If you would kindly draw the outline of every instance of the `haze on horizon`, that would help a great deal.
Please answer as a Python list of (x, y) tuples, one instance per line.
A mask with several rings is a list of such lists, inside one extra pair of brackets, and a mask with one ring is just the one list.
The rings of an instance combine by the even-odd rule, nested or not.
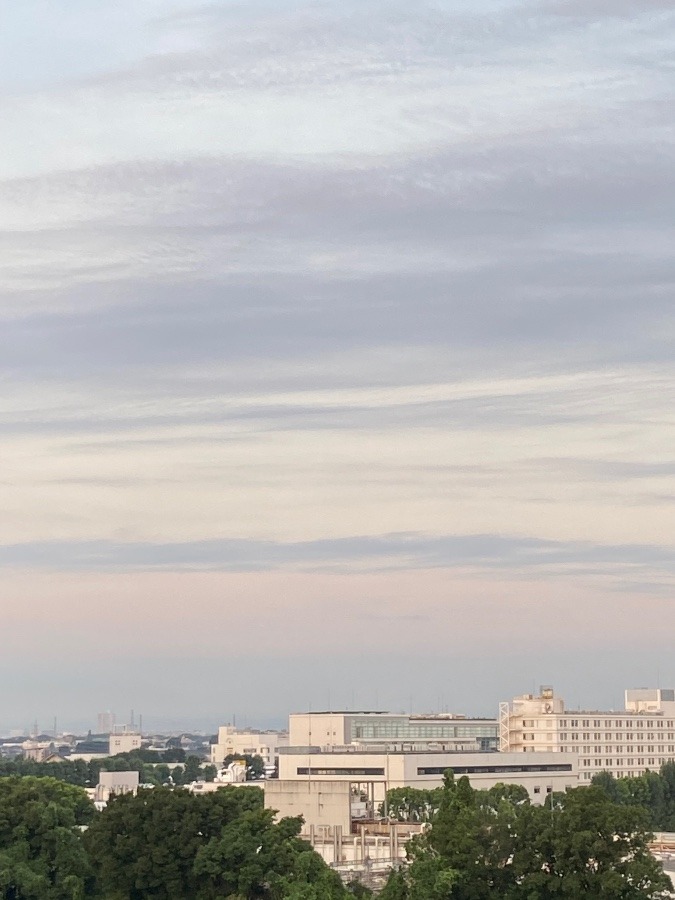
[(674, 106), (675, 3), (670, 0), (451, 0), (432, 2), (185, 2), (72, 0), (63, 5), (28, 0), (7, 7), (0, 43), (0, 430), (0, 576), (3, 628), (1, 725), (83, 721), (108, 708), (174, 720), (280, 722), (289, 709), (350, 706), (495, 714), (498, 701), (551, 682), (572, 706), (621, 706), (624, 687), (675, 683), (672, 636), (675, 629)]

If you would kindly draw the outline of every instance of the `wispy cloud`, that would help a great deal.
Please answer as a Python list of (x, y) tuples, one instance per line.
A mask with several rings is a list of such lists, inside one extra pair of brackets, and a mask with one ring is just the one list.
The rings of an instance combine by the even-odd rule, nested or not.
[[(672, 102), (675, 7), (665, 0), (493, 0), (428, 3), (180, 3), (145, 0), (108, 5), (76, 0), (58, 11), (28, 0), (10, 7), (0, 39), (0, 386), (0, 562), (7, 578), (35, 576), (39, 596), (56, 605), (91, 582), (157, 592), (173, 578), (235, 578), (239, 587), (259, 578), (392, 578), (372, 614), (394, 643), (443, 619), (446, 576), (461, 579), (461, 596), (496, 591), (490, 615), (524, 628), (529, 611), (516, 596), (531, 578), (529, 601), (560, 586), (557, 610), (567, 609), (580, 635), (586, 609), (612, 600), (631, 623), (644, 594), (665, 605), (672, 580), (675, 313), (672, 210), (675, 206)], [(388, 599), (401, 578), (422, 579), (427, 570), (441, 587), (421, 612)], [(473, 601), (467, 598), (462, 614), (470, 625)]]

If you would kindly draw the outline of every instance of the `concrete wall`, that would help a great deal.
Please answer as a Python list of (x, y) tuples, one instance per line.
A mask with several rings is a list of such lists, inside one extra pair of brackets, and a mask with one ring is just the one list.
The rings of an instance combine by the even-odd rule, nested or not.
[(286, 781), (272, 779), (265, 782), (265, 808), (277, 810), (279, 818), (287, 817), (302, 816), (307, 824), (316, 827), (331, 827), (340, 826), (345, 834), (349, 834), (351, 826), (351, 790), (349, 782), (296, 780)]
[(294, 713), (289, 716), (289, 746), (323, 746), (344, 745), (351, 742), (351, 717), (345, 713), (335, 712), (328, 712), (324, 713)]

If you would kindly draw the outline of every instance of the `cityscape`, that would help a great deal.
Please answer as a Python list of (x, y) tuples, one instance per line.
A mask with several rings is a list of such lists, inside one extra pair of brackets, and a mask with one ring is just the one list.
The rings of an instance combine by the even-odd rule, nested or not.
[(675, 893), (675, 0), (25, 0), (3, 4), (0, 47), (0, 900), (671, 900)]

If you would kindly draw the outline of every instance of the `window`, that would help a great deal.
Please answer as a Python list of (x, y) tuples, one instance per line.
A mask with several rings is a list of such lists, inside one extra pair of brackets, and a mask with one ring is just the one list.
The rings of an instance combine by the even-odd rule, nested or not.
[(583, 721), (582, 719), (582, 727), (589, 727), (589, 721), (588, 719), (584, 719)]
[(615, 720), (615, 727), (620, 728), (622, 727), (622, 721), (620, 720)]
[(535, 786), (533, 790), (534, 794), (539, 794), (541, 789), (540, 788), (539, 786)]
[(583, 740), (590, 740), (590, 733), (583, 733), (582, 736)]
[(607, 768), (608, 767), (612, 767), (612, 761), (611, 759), (607, 759), (605, 764)]
[(571, 719), (570, 726), (573, 728), (577, 728), (579, 727), (579, 723), (578, 720), (574, 719), (572, 721)]

